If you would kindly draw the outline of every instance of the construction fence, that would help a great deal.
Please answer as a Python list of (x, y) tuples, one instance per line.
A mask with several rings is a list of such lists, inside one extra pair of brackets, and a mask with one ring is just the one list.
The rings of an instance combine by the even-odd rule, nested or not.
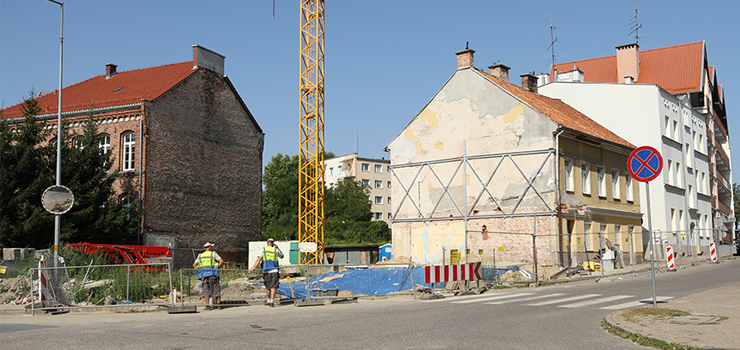
[(45, 266), (42, 261), (37, 268), (30, 268), (25, 278), (29, 279), (27, 300), (33, 315), (37, 309), (46, 311), (73, 308), (84, 308), (114, 306), (130, 306), (146, 304), (155, 305), (164, 305), (173, 301), (170, 295), (172, 288), (172, 275), (168, 264), (162, 263), (140, 264), (128, 264), (73, 266)]

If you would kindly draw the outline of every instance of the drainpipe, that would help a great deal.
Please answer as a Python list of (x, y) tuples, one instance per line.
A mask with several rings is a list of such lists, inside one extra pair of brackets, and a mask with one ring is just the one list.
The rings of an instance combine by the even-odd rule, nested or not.
[[(139, 179), (138, 183), (139, 187), (138, 194), (138, 213), (141, 213), (142, 207), (142, 184), (143, 166), (144, 164), (142, 156), (143, 154), (143, 143), (144, 145), (143, 136), (143, 129), (144, 107), (144, 103), (142, 103), (141, 112), (141, 116), (139, 124), (139, 133), (140, 137), (139, 150), (139, 164), (140, 162), (139, 171)], [(142, 233), (143, 214), (141, 220), (138, 226), (137, 242), (141, 245), (140, 241), (143, 231)]]
[[(468, 264), (468, 223), (467, 186), (467, 167), (466, 144), (466, 140), (463, 140), (463, 177), (464, 199), (464, 209), (465, 211), (464, 216), (464, 220), (465, 248), (465, 263)], [(466, 279), (464, 286), (465, 292), (468, 292), (469, 283)]]
[[(555, 182), (557, 197), (557, 209), (558, 231), (558, 237), (561, 242), (563, 233), (562, 226), (561, 198), (560, 181), (560, 169), (559, 146), (559, 137), (564, 131), (561, 126), (558, 126), (559, 132), (555, 135), (556, 143), (555, 172)], [(570, 259), (570, 255), (568, 252), (568, 266), (572, 265), (571, 264)], [(568, 245), (570, 245), (570, 236), (569, 238)]]

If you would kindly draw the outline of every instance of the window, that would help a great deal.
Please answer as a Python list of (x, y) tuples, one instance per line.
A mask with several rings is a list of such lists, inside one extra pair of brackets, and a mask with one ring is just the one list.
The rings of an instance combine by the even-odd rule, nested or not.
[(391, 204), (391, 197), (387, 197), (387, 204)]
[(387, 188), (391, 188), (391, 181), (387, 181)]
[(384, 204), (383, 203), (382, 196), (375, 196), (375, 204), (380, 205)]
[(605, 242), (602, 241), (606, 238), (605, 234), (607, 230), (607, 224), (600, 224), (599, 241), (599, 245), (600, 249), (602, 247), (606, 248)]
[(629, 203), (634, 201), (634, 195), (633, 184), (631, 175), (627, 174), (625, 174), (625, 181), (626, 199)]
[(376, 189), (380, 189), (384, 188), (382, 186), (382, 180), (375, 180), (375, 187)]
[(606, 197), (606, 191), (605, 172), (605, 168), (602, 166), (597, 166), (596, 173), (597, 171), (597, 186), (598, 196), (604, 198)]
[(346, 166), (346, 170), (349, 175), (351, 172), (352, 167), (350, 163), (347, 163)]
[(390, 220), (392, 219), (392, 217), (391, 213), (388, 213), (387, 215), (387, 219)]
[(671, 137), (670, 128), (670, 120), (669, 116), (665, 116), (665, 136), (670, 138)]
[(333, 167), (330, 167), (329, 170), (329, 175), (332, 176), (333, 174)]
[(99, 149), (101, 153), (102, 154), (103, 154), (107, 153), (110, 149), (110, 135), (106, 134), (101, 134), (99, 140)]
[(697, 143), (697, 135), (696, 131), (693, 131), (692, 140), (693, 145), (695, 149), (698, 149), (699, 147)]
[(369, 187), (369, 179), (362, 179), (362, 183), (363, 187)]
[[(683, 233), (685, 231), (684, 212), (683, 210), (679, 210), (679, 223), (680, 231)], [(677, 236), (678, 238), (678, 235)]]
[(382, 173), (382, 165), (375, 165), (374, 169), (375, 173)]
[(706, 176), (705, 172), (701, 172), (701, 176), (700, 181), (699, 188), (703, 194), (707, 194), (706, 177)]
[(343, 172), (342, 165), (340, 165), (337, 167), (338, 171), (338, 175), (342, 175)]
[(614, 240), (613, 244), (615, 244), (621, 246), (621, 241), (622, 243), (621, 236), (621, 225), (615, 224), (614, 227)]
[(378, 221), (383, 220), (383, 214), (381, 213), (375, 213), (375, 220)]
[(685, 146), (685, 159), (686, 165), (688, 168), (692, 168), (691, 157), (692, 159), (693, 153), (691, 152), (691, 148), (689, 143), (686, 143)]
[(681, 164), (678, 162), (676, 162), (675, 167), (676, 174), (675, 177), (676, 181), (675, 185), (678, 187), (682, 187), (682, 177), (681, 175), (683, 171), (682, 172)]
[(591, 234), (591, 222), (584, 222), (584, 243), (585, 249), (586, 251), (590, 250), (591, 246), (591, 240), (592, 238), (590, 232)]
[(389, 166), (387, 166), (387, 172), (390, 173), (391, 173), (391, 167)]
[(84, 147), (85, 138), (84, 136), (80, 136), (75, 139), (75, 148), (82, 150)]
[(573, 165), (573, 160), (569, 159), (564, 159), (564, 170), (565, 186), (565, 190), (571, 192), (575, 191), (574, 190)]
[(135, 134), (132, 132), (128, 132), (123, 135), (123, 153), (122, 162), (123, 160), (122, 169), (124, 171), (133, 171), (135, 164)]
[(618, 201), (621, 197), (620, 178), (618, 169), (612, 169), (611, 175), (612, 189), (612, 198)]
[(673, 208), (670, 209), (671, 219), (671, 228), (669, 228), (673, 231), (675, 231), (677, 230), (677, 226), (675, 209)]
[(362, 163), (362, 171), (365, 172), (369, 172), (369, 164), (367, 163)]
[(582, 162), (581, 165), (581, 179), (582, 193), (590, 195), (591, 191), (590, 172), (590, 167), (588, 163)]
[(689, 202), (689, 207), (692, 208), (696, 208), (695, 202), (694, 199), (694, 193), (693, 186), (689, 184), (688, 186)]
[(677, 121), (673, 121), (673, 136), (674, 140), (678, 140), (679, 138), (679, 130), (678, 123)]
[(673, 164), (672, 160), (667, 160), (667, 179), (666, 177), (667, 184), (672, 185), (674, 185), (674, 173), (672, 169), (673, 168)]

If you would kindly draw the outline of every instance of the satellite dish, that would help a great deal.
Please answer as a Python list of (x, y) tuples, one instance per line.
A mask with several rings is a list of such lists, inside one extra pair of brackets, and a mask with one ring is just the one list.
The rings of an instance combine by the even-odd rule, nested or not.
[(74, 204), (74, 196), (71, 190), (65, 186), (55, 185), (46, 189), (42, 195), (42, 204), (45, 209), (52, 214), (57, 215), (63, 214), (69, 211)]

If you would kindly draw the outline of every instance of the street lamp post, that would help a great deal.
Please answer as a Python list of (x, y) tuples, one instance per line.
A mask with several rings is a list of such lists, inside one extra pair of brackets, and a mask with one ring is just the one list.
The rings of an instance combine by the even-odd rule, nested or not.
[[(61, 186), (61, 158), (62, 136), (62, 95), (63, 61), (63, 33), (64, 11), (64, 3), (54, 0), (47, 0), (60, 5), (61, 20), (60, 23), (60, 43), (59, 66), (58, 106), (57, 131), (57, 148), (56, 171), (56, 185)], [(60, 235), (61, 219), (58, 213), (55, 217), (54, 253), (54, 267), (58, 267), (59, 243)]]

